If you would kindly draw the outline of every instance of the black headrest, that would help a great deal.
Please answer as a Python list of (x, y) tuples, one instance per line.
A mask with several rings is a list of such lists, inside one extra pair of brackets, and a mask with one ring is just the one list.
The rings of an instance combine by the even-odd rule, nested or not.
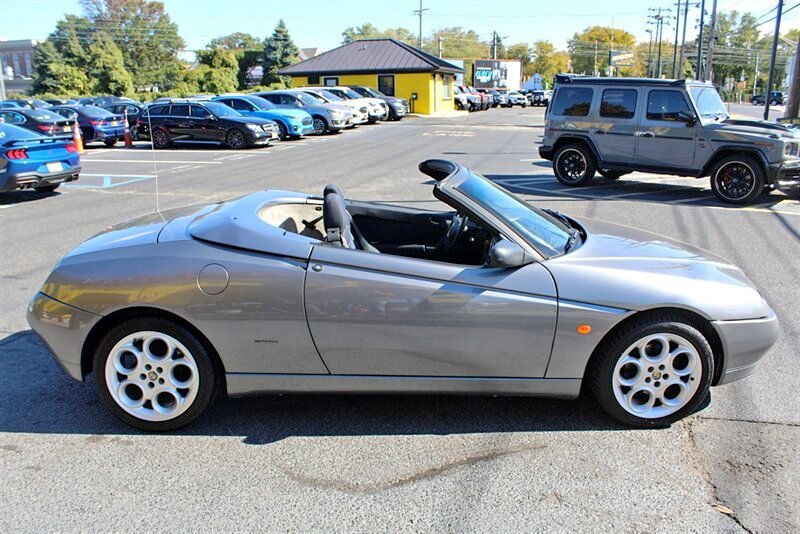
[(326, 241), (340, 244), (345, 247), (350, 248), (355, 248), (351, 227), (352, 218), (346, 209), (345, 200), (340, 188), (334, 184), (329, 184), (324, 190), (323, 220), (327, 235)]
[(342, 197), (343, 201), (345, 197), (340, 187), (336, 184), (329, 184), (325, 186), (323, 196), (327, 196), (330, 193), (334, 193), (339, 195)]

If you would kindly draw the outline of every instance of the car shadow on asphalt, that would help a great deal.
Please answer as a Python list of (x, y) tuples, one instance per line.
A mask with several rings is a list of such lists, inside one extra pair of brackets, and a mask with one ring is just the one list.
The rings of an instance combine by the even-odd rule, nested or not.
[[(243, 436), (246, 444), (267, 444), (298, 436), (439, 435), (487, 433), (630, 430), (610, 419), (591, 398), (565, 401), (517, 397), (407, 395), (267, 395), (234, 399), (218, 398), (197, 422), (172, 434), (192, 436)], [(132, 435), (145, 434), (118, 421), (98, 398), (91, 375), (84, 384), (73, 380), (60, 370), (39, 338), (30, 329), (9, 335), (0, 341), (0, 432), (43, 434)]]
[(0, 206), (15, 205), (45, 199), (51, 197), (57, 197), (63, 194), (57, 191), (49, 192), (38, 192), (32, 189), (26, 189), (24, 190), (4, 192), (0, 192)]
[[(725, 203), (716, 199), (707, 187), (707, 180), (687, 181), (687, 185), (681, 185), (650, 181), (638, 181), (635, 174), (625, 176), (615, 181), (596, 176), (590, 185), (579, 187), (562, 186), (550, 172), (521, 175), (499, 174), (484, 174), (485, 177), (515, 194), (564, 199), (601, 200), (620, 200), (642, 202), (685, 204), (702, 207), (720, 207), (735, 210), (744, 207)], [(762, 196), (755, 203), (758, 207), (769, 208), (787, 200), (787, 196), (780, 193), (770, 193)]]

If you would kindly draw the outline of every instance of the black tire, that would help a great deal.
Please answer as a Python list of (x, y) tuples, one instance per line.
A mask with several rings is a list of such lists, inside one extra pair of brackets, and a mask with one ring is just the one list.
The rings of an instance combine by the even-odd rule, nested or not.
[(248, 147), (247, 135), (243, 131), (236, 128), (232, 128), (226, 135), (226, 144), (228, 148), (233, 149), (243, 149)]
[(34, 190), (40, 193), (49, 193), (54, 191), (59, 188), (60, 184), (49, 184), (51, 185), (40, 186), (34, 187)]
[(622, 176), (630, 173), (630, 171), (624, 171), (609, 169), (598, 169), (597, 171), (603, 178), (611, 180), (616, 180)]
[[(218, 382), (211, 356), (196, 335), (182, 326), (165, 319), (152, 317), (132, 319), (119, 324), (107, 333), (99, 344), (94, 356), (93, 370), (98, 393), (114, 415), (127, 424), (142, 430), (160, 432), (173, 430), (189, 424), (198, 418), (206, 409), (214, 397)], [(195, 362), (197, 368), (199, 383), (196, 395), (190, 405), (176, 417), (160, 421), (152, 421), (137, 417), (124, 409), (114, 400), (107, 385), (106, 374), (106, 363), (115, 345), (125, 337), (138, 332), (156, 332), (168, 335), (177, 340), (187, 348)]]
[[(593, 394), (608, 415), (626, 425), (642, 428), (655, 428), (667, 426), (695, 412), (707, 398), (714, 373), (714, 361), (712, 349), (698, 327), (680, 316), (665, 313), (648, 317), (639, 322), (629, 323), (616, 330), (597, 348), (589, 367), (587, 380)], [(695, 370), (699, 363), (700, 377), (694, 371), (683, 377), (675, 376), (670, 380), (677, 378), (684, 383), (689, 399), (672, 407), (660, 402), (662, 397), (665, 401), (672, 386), (667, 385), (670, 378), (667, 371), (672, 371), (673, 364), (658, 366), (635, 356), (640, 353), (636, 350), (625, 352), (639, 342), (656, 335), (665, 335), (682, 339), (690, 344), (699, 360), (694, 362)], [(615, 373), (625, 374), (627, 364), (617, 369), (618, 361), (631, 355), (635, 361), (642, 361), (636, 376), (645, 377), (648, 383), (644, 388), (652, 388), (654, 412), (645, 417), (635, 415), (632, 409), (624, 406), (624, 400), (618, 400), (617, 394), (624, 397), (633, 390), (632, 403), (636, 397), (636, 389), (630, 388), (623, 393), (625, 386), (620, 387), (618, 394)], [(660, 416), (655, 410), (660, 407), (665, 411), (676, 410)], [(647, 344), (658, 343), (658, 348), (662, 342), (654, 340)], [(691, 359), (687, 357), (687, 369)], [(646, 393), (648, 402), (651, 393)], [(697, 388), (692, 394), (691, 387)]]
[(773, 99), (771, 100), (770, 101), (770, 106), (774, 106), (778, 105), (778, 104), (777, 100)]
[(112, 139), (114, 140), (108, 140), (104, 141), (105, 145), (110, 148), (111, 147), (115, 146), (117, 142), (117, 139)]
[(570, 186), (583, 186), (589, 184), (593, 178), (596, 170), (596, 165), (593, 154), (584, 144), (578, 143), (563, 146), (557, 150), (553, 158), (553, 169), (555, 176), (560, 183)]
[(314, 131), (314, 135), (323, 135), (330, 132), (330, 129), (324, 117), (317, 115), (312, 116)]
[(759, 104), (757, 98), (756, 100), (755, 98), (751, 100), (752, 105), (757, 106)]
[(164, 129), (159, 128), (154, 131), (151, 136), (154, 148), (159, 149), (164, 149), (169, 147), (171, 143), (168, 133)]
[(283, 123), (279, 122), (277, 122), (278, 127), (279, 131), (279, 138), (281, 141), (285, 141), (288, 137), (288, 131), (286, 127)]
[(741, 205), (752, 203), (763, 194), (765, 186), (765, 172), (760, 162), (753, 157), (745, 154), (728, 156), (721, 159), (715, 164), (710, 173), (710, 182), (712, 191), (717, 198), (723, 202), (732, 204)]

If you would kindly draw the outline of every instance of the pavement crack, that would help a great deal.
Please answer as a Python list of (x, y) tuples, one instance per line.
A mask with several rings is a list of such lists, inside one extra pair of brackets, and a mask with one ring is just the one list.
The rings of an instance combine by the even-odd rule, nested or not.
[(421, 470), (413, 473), (389, 480), (365, 483), (309, 476), (284, 465), (276, 465), (282, 472), (294, 481), (309, 486), (326, 489), (333, 489), (347, 493), (360, 494), (372, 494), (399, 487), (423, 480), (432, 479), (461, 468), (479, 464), (521, 453), (544, 449), (544, 444), (534, 446), (485, 450), (463, 457), (452, 460), (440, 465)]
[(717, 421), (721, 421), (739, 423), (743, 423), (758, 424), (778, 426), (791, 427), (800, 427), (800, 424), (796, 423), (791, 423), (771, 421), (763, 421), (748, 419), (740, 419), (720, 417), (700, 416), (696, 416), (696, 419), (704, 420)]

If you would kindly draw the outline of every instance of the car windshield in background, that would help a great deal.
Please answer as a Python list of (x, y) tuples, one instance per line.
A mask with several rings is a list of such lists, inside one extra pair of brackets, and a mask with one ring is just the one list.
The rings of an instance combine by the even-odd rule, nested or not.
[(363, 89), (370, 95), (377, 98), (384, 98), (387, 96), (386, 95), (379, 91), (375, 89), (367, 87)]
[(228, 106), (217, 102), (204, 102), (203, 105), (213, 114), (218, 117), (233, 117), (242, 116), (239, 112)]
[(83, 110), (84, 114), (88, 116), (97, 117), (108, 117), (114, 115), (114, 114), (105, 109), (96, 106), (90, 105), (86, 105)]
[(319, 96), (320, 95), (325, 99), (332, 102), (341, 101), (345, 100), (344, 99), (328, 91), (324, 90), (318, 92)]
[(303, 104), (311, 106), (316, 106), (322, 103), (326, 103), (324, 99), (316, 95), (312, 95), (304, 92), (296, 93), (295, 94), (300, 100)]
[(499, 218), (507, 222), (516, 232), (522, 236), (533, 246), (549, 256), (564, 253), (571, 236), (571, 229), (558, 220), (525, 202), (480, 175), (472, 173), (469, 178), (455, 188), (476, 202)]
[(729, 114), (716, 89), (709, 87), (690, 87), (689, 92), (701, 117), (729, 118)]
[(278, 109), (275, 105), (267, 100), (261, 97), (255, 96), (249, 96), (245, 99), (247, 100), (262, 110), (267, 110)]
[(350, 98), (354, 99), (361, 98), (362, 98), (362, 95), (361, 95), (352, 89), (346, 88), (341, 90), (343, 91), (342, 92)]
[(27, 115), (36, 120), (63, 120), (64, 117), (49, 111), (37, 109), (29, 113)]

